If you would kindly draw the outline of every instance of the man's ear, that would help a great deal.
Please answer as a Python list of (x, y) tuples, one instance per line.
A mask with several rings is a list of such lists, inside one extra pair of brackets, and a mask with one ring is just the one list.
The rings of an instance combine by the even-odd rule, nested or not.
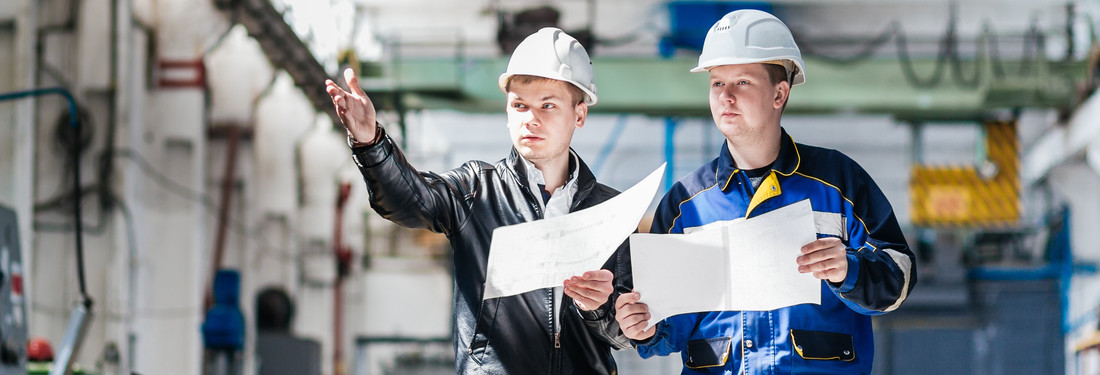
[(791, 87), (787, 81), (782, 81), (776, 85), (777, 90), (773, 105), (774, 109), (782, 109), (786, 103), (789, 98), (790, 91)]
[(588, 105), (582, 101), (575, 106), (576, 118), (577, 116), (576, 128), (580, 128), (584, 126), (588, 110)]

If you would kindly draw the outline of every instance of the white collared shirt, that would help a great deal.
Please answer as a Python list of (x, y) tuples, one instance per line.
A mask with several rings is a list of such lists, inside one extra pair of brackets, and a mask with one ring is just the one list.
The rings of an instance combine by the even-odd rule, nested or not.
[(579, 159), (575, 153), (570, 149), (570, 156), (572, 160), (570, 164), (574, 166), (573, 170), (569, 172), (569, 177), (565, 184), (551, 192), (551, 196), (548, 202), (543, 202), (543, 197), (540, 185), (545, 185), (545, 179), (542, 171), (535, 167), (533, 163), (520, 156), (520, 159), (525, 167), (529, 186), (544, 213), (543, 218), (547, 218), (561, 216), (569, 213), (572, 201), (579, 188), (577, 181), (579, 169)]
[[(578, 156), (570, 149), (571, 164), (575, 167), (569, 172), (569, 177), (565, 184), (552, 192), (549, 201), (544, 203), (540, 185), (545, 185), (545, 179), (542, 171), (535, 167), (533, 163), (520, 156), (522, 162), (526, 169), (529, 187), (537, 200), (544, 213), (543, 218), (548, 218), (566, 215), (570, 212), (572, 201), (579, 188), (577, 178), (580, 164)], [(555, 332), (560, 332), (560, 319), (558, 315), (562, 301), (563, 287), (558, 285), (554, 290), (554, 305), (559, 311), (553, 312), (555, 319)]]

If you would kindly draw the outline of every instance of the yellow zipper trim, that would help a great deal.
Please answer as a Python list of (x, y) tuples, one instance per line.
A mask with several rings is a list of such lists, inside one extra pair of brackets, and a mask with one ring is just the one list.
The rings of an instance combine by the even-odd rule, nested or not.
[(778, 179), (774, 170), (772, 170), (766, 178), (762, 182), (750, 201), (745, 215), (746, 219), (752, 211), (760, 204), (769, 199), (780, 195), (782, 191), (778, 181)]

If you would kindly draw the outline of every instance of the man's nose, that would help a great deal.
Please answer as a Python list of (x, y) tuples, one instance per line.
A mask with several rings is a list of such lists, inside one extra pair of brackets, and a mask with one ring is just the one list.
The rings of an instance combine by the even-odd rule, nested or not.
[(520, 113), (520, 119), (521, 123), (528, 127), (535, 126), (540, 126), (541, 122), (536, 114), (532, 111), (528, 111)]
[(735, 96), (734, 96), (731, 88), (726, 87), (722, 89), (719, 95), (719, 99), (723, 101), (734, 102), (735, 100)]

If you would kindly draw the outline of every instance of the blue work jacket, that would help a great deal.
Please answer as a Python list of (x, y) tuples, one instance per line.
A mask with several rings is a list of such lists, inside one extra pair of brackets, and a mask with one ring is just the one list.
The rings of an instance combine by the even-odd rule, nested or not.
[(803, 304), (770, 311), (728, 311), (681, 314), (657, 323), (657, 333), (648, 340), (634, 342), (642, 358), (680, 352), (684, 362), (683, 374), (867, 374), (871, 372), (874, 348), (871, 316), (896, 309), (906, 298), (916, 281), (914, 256), (907, 245), (889, 202), (871, 178), (857, 163), (838, 151), (798, 144), (783, 130), (779, 155), (758, 187), (754, 188), (745, 173), (737, 168), (725, 143), (719, 156), (677, 182), (660, 202), (651, 228), (651, 233), (683, 233), (685, 229), (719, 221), (756, 216), (805, 199), (812, 201), (818, 238), (831, 236), (840, 238), (847, 248), (848, 273), (842, 284), (821, 281), (821, 305)]

